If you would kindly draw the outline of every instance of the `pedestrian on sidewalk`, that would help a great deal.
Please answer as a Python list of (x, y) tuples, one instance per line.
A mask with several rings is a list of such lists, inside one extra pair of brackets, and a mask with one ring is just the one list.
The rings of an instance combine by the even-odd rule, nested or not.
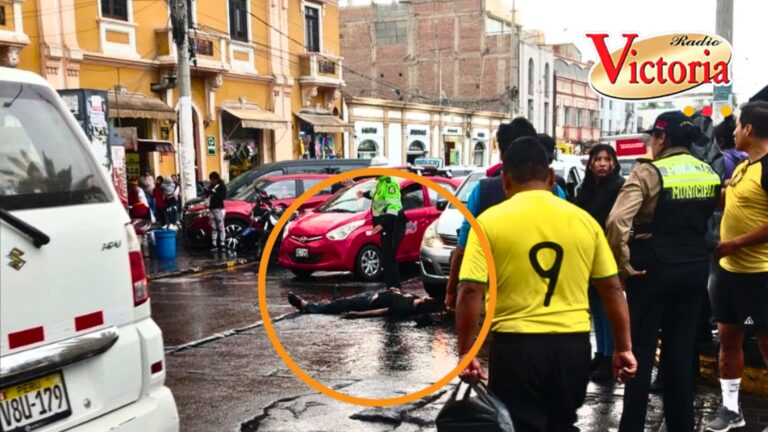
[(178, 229), (179, 217), (179, 203), (178, 199), (179, 195), (179, 186), (173, 175), (170, 177), (165, 179), (162, 184), (162, 188), (163, 198), (165, 203), (167, 223), (169, 228), (174, 229)]
[(384, 277), (387, 288), (401, 288), (401, 279), (399, 271), (399, 265), (396, 259), (397, 251), (405, 234), (407, 221), (403, 208), (399, 183), (390, 176), (379, 176), (374, 191), (357, 192), (358, 198), (366, 198), (372, 200), (371, 210), (373, 218), (373, 235), (381, 234), (381, 249)]
[(129, 182), (128, 191), (128, 195), (129, 215), (131, 219), (143, 219), (151, 221), (151, 211), (144, 191), (139, 187), (139, 183), (137, 179), (133, 179)]
[(341, 298), (329, 302), (311, 303), (292, 293), (288, 294), (289, 303), (301, 312), (313, 314), (337, 314), (344, 318), (363, 318), (384, 316), (397, 317), (405, 317), (427, 313), (438, 312), (442, 309), (441, 303), (428, 296), (416, 296), (404, 293), (395, 287), (376, 292), (369, 291), (355, 295)]
[(155, 182), (155, 185), (153, 189), (153, 198), (155, 203), (156, 215), (157, 222), (163, 227), (167, 225), (166, 208), (166, 204), (164, 199), (164, 195), (162, 185), (165, 180), (162, 176), (158, 176)]
[[(489, 388), (508, 408), (516, 432), (576, 431), (577, 411), (585, 401), (589, 378), (591, 353), (588, 287), (591, 279), (600, 294), (613, 327), (614, 340), (613, 371), (621, 382), (634, 376), (636, 365), (631, 346), (627, 306), (617, 275), (616, 263), (600, 226), (587, 212), (553, 194), (554, 170), (550, 168), (547, 153), (534, 136), (515, 140), (504, 153), (502, 178), (507, 200), (486, 210), (477, 221), (490, 244), (497, 273), (497, 300), (491, 327), (493, 335), (489, 361)], [(488, 263), (477, 233), (471, 230), (461, 269), (456, 314), (459, 355), (466, 356), (476, 338), (489, 278)], [(463, 380), (472, 381), (485, 378), (485, 372), (476, 357), (460, 375)]]
[(144, 171), (144, 173), (139, 179), (139, 185), (143, 191), (149, 205), (149, 207), (153, 214), (155, 214), (155, 210), (154, 197), (153, 192), (155, 184), (155, 178), (148, 169)]
[[(607, 218), (616, 201), (619, 191), (624, 183), (616, 152), (610, 145), (599, 144), (592, 147), (589, 153), (585, 178), (578, 190), (575, 200), (576, 205), (588, 212), (604, 230)], [(591, 381), (606, 383), (612, 382), (613, 335), (599, 295), (594, 285), (590, 283), (589, 292), (589, 301), (597, 347), (595, 355), (593, 359)]]
[(714, 420), (707, 424), (706, 431), (719, 432), (745, 426), (745, 422), (738, 402), (741, 379), (744, 369), (743, 338), (747, 330), (756, 333), (760, 350), (767, 365), (768, 361), (768, 102), (756, 101), (742, 105), (734, 134), (735, 148), (748, 154), (748, 159), (736, 167), (724, 193), (725, 205), (720, 234), (721, 241), (715, 250), (716, 268), (709, 282), (709, 291), (714, 317), (717, 322), (720, 342), (719, 367), (723, 404)]
[(226, 197), (226, 186), (222, 180), (218, 172), (213, 171), (209, 175), (210, 187), (206, 190), (205, 194), (209, 199), (209, 204), (212, 238), (212, 249), (224, 249), (226, 240), (225, 223), (224, 224), (225, 212), (224, 201)]
[[(501, 162), (491, 167), (486, 170), (486, 178), (480, 180), (471, 192), (466, 204), (468, 211), (476, 218), (489, 208), (502, 202), (507, 199), (503, 186), (501, 175), (505, 150), (517, 139), (523, 137), (537, 137), (537, 133), (533, 125), (526, 119), (522, 117), (517, 117), (507, 124), (502, 124), (497, 131), (496, 136), (499, 147), (499, 155)], [(446, 309), (453, 310), (455, 306), (459, 272), (461, 267), (469, 233), (471, 229), (468, 219), (464, 219), (458, 233), (457, 246), (451, 254), (449, 275), (445, 295), (445, 303)]]
[(694, 425), (695, 374), (693, 370), (699, 316), (705, 299), (709, 264), (709, 253), (706, 241), (708, 222), (719, 200), (721, 180), (708, 164), (690, 155), (690, 146), (701, 137), (701, 130), (682, 111), (669, 111), (658, 116), (649, 131), (653, 160), (641, 160), (626, 181), (607, 220), (607, 236), (619, 264), (620, 275), (625, 284), (630, 313), (634, 354), (638, 362), (637, 378), (625, 386), (620, 432), (644, 432), (652, 370), (660, 331), (662, 342), (661, 369), (664, 381), (663, 395), (665, 423), (670, 431), (693, 431)]

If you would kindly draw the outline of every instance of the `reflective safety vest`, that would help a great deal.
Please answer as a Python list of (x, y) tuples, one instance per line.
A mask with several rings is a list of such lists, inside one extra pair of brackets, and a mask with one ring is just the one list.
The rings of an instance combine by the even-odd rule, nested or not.
[(689, 154), (679, 154), (650, 162), (659, 174), (661, 181), (661, 188), (653, 220), (650, 224), (635, 227), (635, 233), (651, 233), (653, 246), (660, 262), (673, 264), (709, 260), (709, 254), (706, 241), (709, 220), (718, 204), (722, 185), (720, 177), (708, 164), (697, 159)]
[(373, 197), (372, 212), (374, 217), (386, 214), (391, 214), (397, 216), (400, 211), (403, 207), (402, 205), (400, 188), (398, 183), (388, 176), (382, 176), (378, 178), (376, 188)]

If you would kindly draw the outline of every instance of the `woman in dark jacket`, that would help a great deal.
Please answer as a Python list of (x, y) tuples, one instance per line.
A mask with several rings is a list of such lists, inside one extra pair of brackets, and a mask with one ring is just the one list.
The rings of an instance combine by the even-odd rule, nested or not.
[[(577, 192), (575, 203), (593, 216), (598, 223), (605, 229), (606, 220), (617, 198), (619, 192), (624, 183), (624, 179), (621, 174), (621, 168), (615, 151), (610, 145), (600, 144), (595, 146), (590, 150), (585, 177)], [(596, 382), (612, 382), (612, 370), (611, 361), (613, 353), (613, 340), (611, 330), (601, 301), (594, 288), (590, 285), (589, 292), (590, 307), (594, 323), (597, 350), (593, 364), (593, 373), (591, 379)]]

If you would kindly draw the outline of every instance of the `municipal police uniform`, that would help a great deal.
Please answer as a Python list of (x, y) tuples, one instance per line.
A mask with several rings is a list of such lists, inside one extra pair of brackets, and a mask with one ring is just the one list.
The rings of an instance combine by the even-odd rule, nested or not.
[[(630, 268), (647, 273), (626, 278), (626, 292), (630, 313), (633, 351), (638, 363), (637, 376), (626, 384), (620, 432), (644, 431), (651, 375), (660, 329), (663, 349), (661, 360), (664, 373), (664, 405), (666, 425), (670, 431), (692, 431), (694, 426), (694, 360), (698, 318), (707, 294), (709, 255), (706, 240), (707, 224), (719, 201), (722, 181), (709, 165), (694, 158), (686, 147), (668, 147), (653, 160), (642, 160), (628, 178), (607, 221), (607, 236), (616, 257), (621, 275), (627, 277)], [(691, 120), (680, 112), (667, 112), (658, 117), (651, 132), (663, 132), (669, 136), (690, 137)]]
[(406, 221), (403, 209), (399, 184), (392, 177), (382, 176), (377, 179), (377, 184), (372, 196), (372, 213), (374, 226), (380, 225), (384, 228), (381, 232), (381, 241), (382, 261), (386, 286), (400, 288), (401, 282), (396, 256), (397, 250), (404, 236), (406, 228)]

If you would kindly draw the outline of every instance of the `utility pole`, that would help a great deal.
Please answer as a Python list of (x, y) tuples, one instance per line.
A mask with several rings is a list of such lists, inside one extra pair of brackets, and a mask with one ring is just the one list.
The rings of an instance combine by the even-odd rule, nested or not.
[(513, 0), (512, 9), (512, 20), (510, 28), (511, 42), (511, 47), (510, 88), (513, 93), (511, 95), (511, 117), (513, 117), (519, 112), (519, 94), (520, 90), (519, 67), (519, 30), (516, 23), (517, 19), (516, 18), (517, 13), (516, 4), (516, 0)]
[(181, 168), (180, 176), (182, 199), (182, 203), (197, 197), (195, 155), (191, 98), (191, 84), (189, 60), (188, 13), (186, 0), (169, 0), (172, 14), (173, 38), (177, 48), (178, 63), (177, 68), (177, 80), (179, 92), (179, 110), (178, 133)]
[[(716, 33), (725, 39), (733, 45), (733, 10), (734, 4), (733, 0), (717, 0), (716, 5)], [(718, 93), (717, 90), (714, 90), (713, 111), (713, 121), (715, 124), (720, 123), (723, 119), (720, 109), (726, 105), (731, 105), (732, 99), (732, 84), (727, 86), (727, 90)], [(730, 79), (733, 80), (733, 74)]]
[(438, 55), (438, 91), (439, 105), (443, 105), (443, 71), (442, 56), (442, 52), (445, 48), (432, 49), (432, 51), (437, 51)]

